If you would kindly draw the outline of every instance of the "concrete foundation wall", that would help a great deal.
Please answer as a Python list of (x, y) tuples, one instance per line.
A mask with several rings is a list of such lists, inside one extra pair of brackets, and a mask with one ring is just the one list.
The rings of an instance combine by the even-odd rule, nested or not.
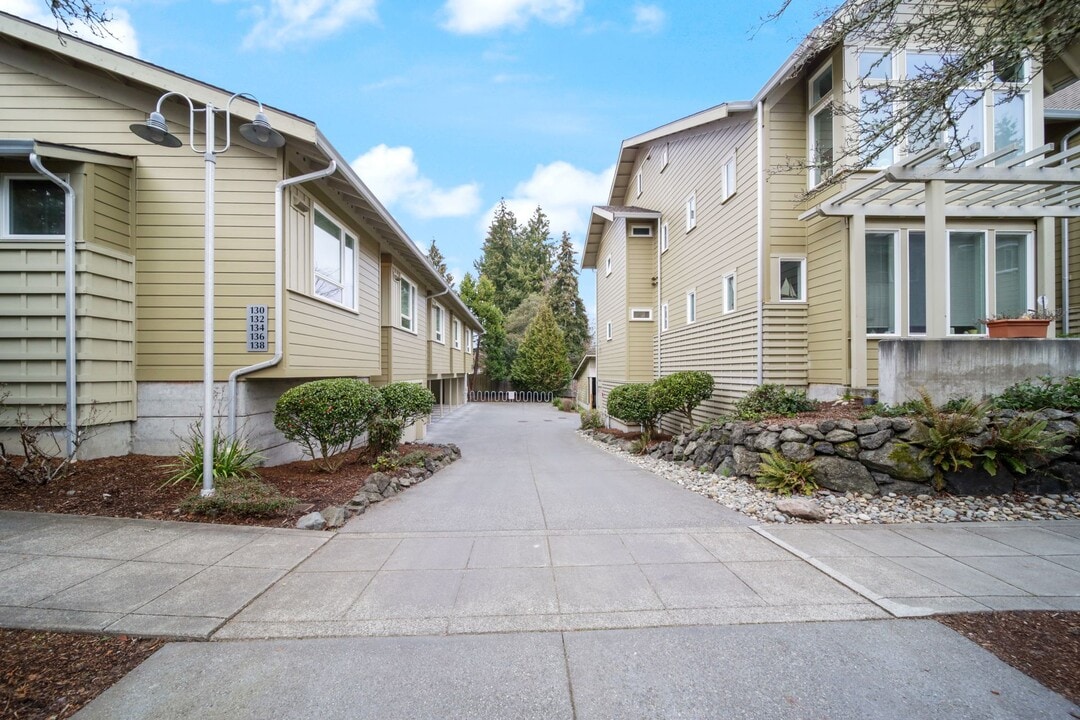
[(920, 389), (925, 389), (937, 403), (957, 397), (985, 398), (1021, 381), (1047, 375), (1057, 378), (1080, 375), (1080, 339), (913, 339), (880, 340), (879, 347), (879, 400), (889, 404), (898, 404), (918, 397)]
[[(131, 452), (132, 422), (117, 422), (92, 426), (86, 429), (84, 438), (77, 452), (77, 459), (84, 460), (125, 455)], [(60, 457), (66, 453), (66, 428), (58, 428), (41, 432), (39, 445), (42, 450)], [(0, 441), (8, 455), (20, 455), (22, 451), (18, 430), (13, 428), (0, 428)]]

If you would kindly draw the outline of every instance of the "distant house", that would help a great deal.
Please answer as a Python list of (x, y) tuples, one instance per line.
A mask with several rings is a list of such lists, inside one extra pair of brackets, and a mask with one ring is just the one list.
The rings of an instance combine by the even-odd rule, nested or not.
[[(14, 409), (65, 414), (67, 388), (75, 381), (81, 423), (95, 417), (96, 431), (79, 453), (83, 457), (134, 452), (168, 455), (202, 409), (204, 159), (187, 147), (172, 149), (143, 142), (128, 127), (144, 121), (164, 91), (180, 91), (201, 105), (227, 106), (232, 93), (0, 12), (0, 380)], [(274, 462), (294, 456), (272, 426), (273, 403), (283, 390), (310, 379), (343, 376), (363, 378), (375, 384), (403, 381), (427, 384), (444, 405), (465, 403), (473, 334), (481, 330), (477, 320), (312, 121), (267, 107), (268, 122), (286, 138), (284, 147), (270, 151), (245, 142), (236, 127), (253, 119), (257, 106), (239, 97), (233, 104), (232, 148), (218, 157), (216, 193), (215, 369), (221, 417), (233, 399), (245, 434)], [(65, 242), (70, 228), (74, 244), (75, 378), (68, 378), (65, 351)], [(173, 133), (188, 142), (188, 104), (167, 100), (162, 109)], [(249, 345), (248, 306), (266, 306), (266, 337)], [(232, 371), (271, 359), (280, 347), (280, 363), (238, 377), (235, 399), (226, 383)], [(333, 162), (333, 173), (282, 188), (281, 209), (275, 211), (275, 190), (283, 181), (324, 170)], [(57, 175), (73, 188), (73, 204), (65, 205), (65, 193), (38, 168)], [(280, 305), (275, 295), (275, 260), (283, 273)], [(280, 227), (283, 251), (277, 255), (275, 235)], [(273, 331), (280, 316), (281, 338)]]
[(574, 373), (572, 384), (576, 405), (579, 410), (586, 410), (597, 409), (597, 391), (596, 358), (594, 349), (583, 356)]
[(716, 392), (704, 409), (717, 415), (757, 384), (776, 383), (807, 389), (813, 397), (828, 398), (877, 386), (877, 343), (881, 338), (979, 335), (981, 318), (1035, 307), (1037, 297), (1072, 311), (1070, 330), (1080, 329), (1080, 248), (1076, 225), (1061, 227), (1080, 214), (1080, 141), (1072, 139), (1064, 156), (1063, 138), (1080, 126), (1080, 112), (1044, 108), (1044, 88), (1064, 87), (1075, 78), (1060, 61), (1035, 74), (1025, 65), (1009, 69), (1008, 82), (1022, 82), (1023, 92), (1008, 106), (994, 107), (993, 92), (970, 115), (972, 137), (981, 141), (980, 159), (956, 171), (937, 150), (898, 146), (882, 154), (879, 168), (851, 175), (836, 187), (810, 194), (835, 168), (790, 169), (793, 158), (808, 162), (830, 158), (850, 130), (831, 111), (833, 101), (858, 102), (860, 64), (889, 69), (897, 77), (925, 57), (913, 50), (892, 57), (847, 43), (823, 53), (802, 70), (795, 52), (751, 100), (724, 103), (625, 140), (620, 147), (615, 177), (608, 197), (593, 209), (582, 265), (596, 271), (597, 367), (601, 409), (611, 388), (627, 382), (644, 382), (681, 370), (706, 370), (716, 377)]

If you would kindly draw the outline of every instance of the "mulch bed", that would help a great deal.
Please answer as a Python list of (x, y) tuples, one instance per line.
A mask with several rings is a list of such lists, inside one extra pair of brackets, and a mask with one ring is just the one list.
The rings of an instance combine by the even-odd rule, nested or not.
[[(268, 517), (248, 517), (232, 515), (194, 515), (181, 512), (178, 505), (194, 491), (186, 484), (161, 487), (171, 472), (163, 467), (175, 458), (144, 455), (131, 455), (80, 461), (68, 477), (43, 486), (24, 484), (0, 475), (0, 509), (88, 515), (284, 527), (292, 527), (301, 515), (331, 505), (341, 505), (353, 497), (372, 472), (371, 464), (374, 459), (366, 447), (346, 453), (346, 462), (334, 474), (318, 471), (312, 461), (299, 461), (283, 465), (259, 468), (259, 478), (299, 502), (289, 513)], [(433, 451), (425, 444), (405, 444), (398, 449), (401, 456), (416, 450)]]
[(1051, 611), (1013, 611), (1003, 612), (937, 615), (935, 619), (970, 639), (1013, 667), (1032, 677), (1050, 689), (1061, 694), (1073, 702), (1080, 705), (1080, 613)]
[(142, 662), (164, 644), (163, 640), (112, 636), (85, 635), (16, 630), (0, 630), (0, 717), (24, 720), (67, 719)]

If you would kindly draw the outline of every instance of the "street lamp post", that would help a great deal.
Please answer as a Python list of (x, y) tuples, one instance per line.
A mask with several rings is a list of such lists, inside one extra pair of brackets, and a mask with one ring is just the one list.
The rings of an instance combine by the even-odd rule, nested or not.
[[(163, 102), (170, 97), (182, 98), (189, 105), (189, 145), (193, 151), (203, 155), (205, 164), (205, 212), (204, 235), (205, 239), (204, 280), (204, 336), (203, 415), (202, 422), (203, 444), (203, 483), (201, 495), (205, 497), (214, 495), (214, 449), (213, 404), (214, 362), (214, 234), (215, 223), (214, 208), (216, 156), (227, 151), (231, 145), (231, 105), (239, 96), (253, 100), (259, 106), (252, 122), (241, 125), (239, 129), (242, 136), (257, 147), (278, 148), (285, 144), (284, 138), (272, 129), (259, 101), (246, 93), (239, 93), (230, 97), (223, 110), (208, 102), (202, 110), (196, 110), (194, 102), (185, 94), (177, 92), (167, 92), (160, 97), (154, 110), (145, 122), (130, 125), (131, 131), (141, 138), (155, 144), (171, 148), (182, 147), (182, 141), (170, 133), (161, 110)], [(205, 142), (201, 151), (195, 143), (196, 112), (205, 114)], [(224, 113), (225, 141), (221, 148), (217, 147), (215, 123), (218, 111)]]

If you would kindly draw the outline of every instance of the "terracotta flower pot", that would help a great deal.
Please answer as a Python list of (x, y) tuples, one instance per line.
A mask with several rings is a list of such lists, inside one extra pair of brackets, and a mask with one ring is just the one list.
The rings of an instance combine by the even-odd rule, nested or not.
[(1011, 319), (991, 320), (986, 322), (989, 338), (1046, 338), (1049, 325), (1051, 321), (1047, 319), (1032, 319), (1021, 318), (1017, 319)]

